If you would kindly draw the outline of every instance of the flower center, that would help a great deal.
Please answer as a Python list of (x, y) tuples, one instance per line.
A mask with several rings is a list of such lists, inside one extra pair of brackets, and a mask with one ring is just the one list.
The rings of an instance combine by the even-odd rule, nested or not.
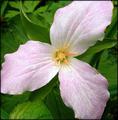
[(69, 62), (69, 58), (75, 55), (75, 54), (69, 52), (69, 50), (65, 48), (61, 49), (56, 50), (55, 54), (54, 52), (54, 60), (55, 60), (57, 64), (68, 64)]
[(68, 55), (66, 54), (67, 53), (62, 50), (58, 50), (57, 52), (56, 50), (54, 57), (57, 63), (60, 64), (67, 64), (68, 62)]

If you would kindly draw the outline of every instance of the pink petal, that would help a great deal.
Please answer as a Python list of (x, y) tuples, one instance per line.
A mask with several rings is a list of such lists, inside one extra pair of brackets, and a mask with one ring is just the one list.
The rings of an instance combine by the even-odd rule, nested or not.
[(100, 119), (104, 111), (105, 105), (106, 107), (106, 102), (107, 102), (109, 97), (109, 93), (107, 89), (108, 85), (107, 81), (104, 77), (88, 64), (84, 62), (78, 60), (74, 58), (73, 58), (71, 62), (71, 65), (61, 69), (59, 73), (60, 87), (61, 95), (64, 102), (67, 106), (72, 108), (74, 110), (75, 114), (75, 118), (84, 119)]
[(51, 41), (54, 46), (59, 47), (64, 45), (67, 44), (71, 45), (72, 49), (73, 52), (77, 52), (77, 54), (81, 54), (86, 51), (89, 47), (95, 44), (97, 40), (102, 40), (104, 36), (104, 32), (106, 28), (111, 22), (113, 5), (111, 1), (75, 1), (73, 2), (67, 6), (58, 10), (57, 11), (54, 18), (54, 21), (51, 27), (50, 31)]
[(30, 41), (25, 44), (20, 46), (18, 50), (15, 52), (14, 53), (5, 55), (5, 61), (2, 66), (1, 77), (1, 91), (2, 93), (15, 94), (20, 94), (25, 91), (32, 91), (37, 89), (47, 84), (57, 73), (59, 69), (60, 68), (57, 68), (52, 60), (51, 51), (52, 53), (52, 48), (50, 45), (46, 44), (36, 41)]

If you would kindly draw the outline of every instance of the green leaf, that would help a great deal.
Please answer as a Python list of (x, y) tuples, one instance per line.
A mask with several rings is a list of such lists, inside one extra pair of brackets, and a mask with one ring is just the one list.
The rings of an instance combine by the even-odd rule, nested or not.
[(20, 44), (21, 44), (25, 43), (28, 39), (26, 35), (24, 33), (21, 23), (21, 21), (19, 21), (20, 17), (18, 14), (17, 16), (16, 16), (12, 19), (10, 20), (10, 24), (8, 29), (7, 27), (7, 31), (1, 34), (1, 63), (2, 63), (4, 59), (4, 55), (7, 53), (11, 53), (16, 51)]
[[(28, 13), (32, 13), (35, 9), (36, 7), (40, 2), (40, 0), (36, 1), (24, 1), (23, 3), (23, 7), (24, 11)], [(9, 1), (9, 5), (14, 8), (18, 10), (20, 10), (20, 2), (18, 1)]]
[(9, 18), (10, 19), (14, 17), (19, 14), (19, 11), (11, 10), (7, 11), (7, 13), (5, 14), (5, 18)]
[(55, 13), (57, 9), (58, 9), (67, 5), (72, 2), (69, 0), (67, 1), (59, 1), (56, 3), (57, 2), (52, 2), (50, 1), (48, 8), (48, 10), (52, 12), (53, 13)]
[(43, 41), (44, 42), (48, 42), (49, 44), (49, 32), (46, 28), (39, 25), (37, 25), (30, 20), (24, 12), (22, 6), (21, 9), (21, 19), (25, 30), (29, 39)]
[(7, 31), (9, 32), (4, 32), (6, 33), (2, 34), (1, 39), (1, 63), (2, 63), (4, 59), (4, 55), (7, 53), (10, 53), (15, 51), (17, 47), (17, 44), (12, 35), (11, 32)]
[(109, 86), (110, 96), (112, 98), (116, 96), (117, 96), (118, 93), (117, 88), (117, 84), (115, 83)]
[(118, 1), (115, 1), (113, 0), (113, 3), (116, 8), (118, 5)]
[[(116, 7), (115, 9), (114, 7), (112, 20), (111, 24), (106, 31), (105, 39), (106, 38), (110, 38), (113, 37), (117, 30), (117, 25), (118, 19), (117, 21), (117, 16), (118, 12)], [(107, 40), (108, 39), (106, 39), (106, 40)]]
[(117, 110), (118, 106), (117, 105), (117, 100), (118, 102), (117, 96), (114, 97), (109, 99), (109, 100), (105, 109), (104, 113), (102, 117), (102, 120), (115, 120), (117, 117)]
[(106, 42), (105, 39), (103, 42), (99, 42), (95, 45), (91, 47), (83, 54), (77, 57), (77, 58), (81, 59), (87, 56), (92, 55), (106, 49), (111, 48), (116, 45), (117, 42), (114, 40), (110, 40)]
[[(33, 13), (35, 14), (27, 14), (27, 15), (31, 21), (37, 25), (42, 26), (40, 27), (44, 27), (49, 30), (50, 29), (49, 25), (48, 21), (47, 23), (48, 15), (46, 18), (41, 14), (42, 15), (37, 14)], [(50, 17), (50, 14), (49, 15)]]
[(39, 101), (37, 101), (29, 102), (31, 101), (20, 104), (17, 106), (16, 107), (11, 113), (10, 115), (10, 119), (52, 119), (51, 113), (50, 112), (43, 102)]
[(1, 114), (1, 119), (8, 119), (9, 118), (9, 114), (3, 109), (1, 107), (1, 112), (0, 110)]
[(31, 93), (33, 94), (30, 96), (30, 100), (37, 100), (35, 99), (39, 100), (38, 99), (42, 100), (51, 92), (53, 88), (57, 83), (58, 76), (57, 78), (57, 76), (51, 80), (48, 84), (38, 90), (35, 91)]
[(46, 100), (46, 104), (48, 107), (50, 111), (51, 112), (54, 119), (61, 119), (59, 120), (64, 119), (74, 119), (74, 114), (73, 110), (69, 108), (66, 106), (65, 105), (63, 102), (61, 97), (59, 93), (59, 88), (56, 89), (55, 87), (52, 92), (47, 96)]
[(35, 11), (34, 10), (35, 14), (37, 14), (42, 12), (46, 12), (47, 8), (48, 10), (48, 5), (44, 5), (46, 6), (42, 6)]
[(103, 50), (93, 55), (92, 59), (91, 57), (90, 65), (95, 67), (97, 70), (98, 68), (101, 56), (103, 52)]
[(24, 1), (24, 8), (25, 12), (33, 12), (35, 8), (40, 2), (40, 0), (36, 0), (38, 1)]
[(1, 11), (0, 12), (1, 12), (1, 16), (4, 16), (5, 11), (7, 7), (8, 1), (6, 0), (7, 1), (3, 1), (3, 2), (0, 6), (1, 7)]
[(16, 96), (8, 95), (1, 95), (1, 104), (2, 102), (1, 106), (6, 112), (10, 113), (11, 111), (11, 109), (12, 111), (14, 107), (18, 104), (28, 101), (30, 94), (31, 93), (27, 92), (21, 95), (14, 95)]
[(116, 95), (117, 91), (116, 93), (117, 89), (117, 64), (115, 61), (114, 63), (112, 59), (113, 59), (116, 59), (112, 57), (111, 59), (111, 55), (110, 57), (108, 51), (109, 50), (105, 51), (104, 52), (101, 57), (100, 63), (99, 64), (99, 68), (98, 69), (102, 75), (104, 75), (107, 79), (109, 84), (109, 88), (111, 95), (112, 96)]
[(14, 8), (16, 9), (20, 9), (20, 6), (19, 1), (9, 1), (9, 5)]

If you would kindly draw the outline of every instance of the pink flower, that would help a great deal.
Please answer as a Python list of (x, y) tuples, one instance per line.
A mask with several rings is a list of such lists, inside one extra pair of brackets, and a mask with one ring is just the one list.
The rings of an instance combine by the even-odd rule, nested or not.
[(1, 74), (1, 92), (11, 94), (20, 94), (26, 91), (33, 91), (49, 83), (54, 76), (58, 73), (60, 84), (60, 88), (61, 96), (66, 106), (70, 107), (74, 110), (75, 114), (75, 118), (88, 119), (100, 119), (101, 117), (109, 97), (109, 93), (107, 89), (108, 85), (106, 78), (104, 77), (88, 64), (79, 60), (73, 57), (80, 55), (86, 51), (89, 47), (94, 45), (98, 40), (103, 40), (104, 36), (104, 32), (107, 26), (111, 23), (112, 13), (113, 6), (111, 1), (75, 1), (67, 6), (58, 10), (57, 11), (54, 18), (54, 21), (51, 27), (50, 32), (51, 45), (43, 43), (36, 41), (29, 41), (25, 44), (20, 46), (18, 50), (14, 53), (5, 55), (5, 61), (3, 64)]

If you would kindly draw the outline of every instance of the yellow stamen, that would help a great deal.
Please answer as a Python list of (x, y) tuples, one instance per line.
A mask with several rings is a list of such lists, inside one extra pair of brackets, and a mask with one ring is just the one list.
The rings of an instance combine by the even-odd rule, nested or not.
[(54, 52), (54, 60), (55, 60), (57, 64), (68, 64), (69, 60), (69, 57), (76, 55), (75, 54), (68, 52), (70, 51), (66, 48), (61, 49), (56, 50), (55, 54)]

